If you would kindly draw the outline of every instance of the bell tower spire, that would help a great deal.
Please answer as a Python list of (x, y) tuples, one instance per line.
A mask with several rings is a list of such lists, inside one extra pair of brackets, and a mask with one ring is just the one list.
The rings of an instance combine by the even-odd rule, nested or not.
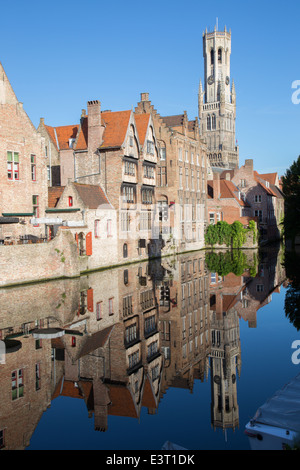
[(200, 80), (198, 102), (201, 135), (206, 139), (210, 160), (211, 167), (216, 167), (233, 168), (239, 165), (239, 160), (238, 149), (235, 145), (236, 93), (233, 81), (230, 89), (231, 79), (230, 61), (231, 51), (231, 31), (228, 32), (225, 25), (224, 31), (218, 31), (218, 20), (213, 32), (208, 32), (207, 28), (203, 34), (204, 79), (204, 90), (202, 90), (202, 83)]

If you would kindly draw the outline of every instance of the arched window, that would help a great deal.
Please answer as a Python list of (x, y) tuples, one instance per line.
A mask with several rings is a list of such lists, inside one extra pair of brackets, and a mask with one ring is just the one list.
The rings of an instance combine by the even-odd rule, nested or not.
[(211, 130), (211, 117), (209, 114), (207, 117), (207, 130)]
[(221, 47), (218, 51), (218, 63), (221, 64), (222, 64), (222, 51)]
[(125, 243), (123, 246), (123, 258), (127, 258), (128, 256), (128, 245)]
[(213, 114), (212, 119), (212, 129), (215, 130), (216, 128), (216, 116), (217, 115)]
[(214, 50), (212, 49), (210, 54), (211, 58), (211, 65), (214, 65)]

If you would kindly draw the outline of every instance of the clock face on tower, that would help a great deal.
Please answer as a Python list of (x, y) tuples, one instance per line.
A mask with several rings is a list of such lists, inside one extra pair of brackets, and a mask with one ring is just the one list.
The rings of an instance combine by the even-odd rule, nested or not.
[(214, 83), (214, 78), (212, 74), (211, 76), (209, 76), (208, 80), (208, 84), (211, 85)]

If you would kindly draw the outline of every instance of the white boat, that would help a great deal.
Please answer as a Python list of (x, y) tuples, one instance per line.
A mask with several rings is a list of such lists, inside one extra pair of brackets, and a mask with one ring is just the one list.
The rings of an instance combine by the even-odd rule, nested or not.
[(296, 442), (299, 447), (300, 425), (300, 374), (294, 378), (280, 390), (275, 393), (269, 400), (258, 409), (254, 417), (247, 424), (245, 428), (245, 434), (249, 437), (250, 445), (252, 450), (283, 450), (287, 448), (293, 448)]

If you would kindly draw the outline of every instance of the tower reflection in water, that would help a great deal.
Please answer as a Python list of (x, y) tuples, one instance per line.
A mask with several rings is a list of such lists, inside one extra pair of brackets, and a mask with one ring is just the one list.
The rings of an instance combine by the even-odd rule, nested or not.
[(237, 383), (242, 367), (239, 322), (242, 318), (251, 328), (255, 328), (257, 310), (270, 301), (270, 294), (285, 281), (285, 273), (280, 261), (277, 248), (260, 255), (259, 262), (257, 253), (250, 251), (238, 258), (200, 252), (165, 258), (90, 274), (79, 278), (1, 289), (0, 339), (7, 345), (4, 364), (0, 364), (0, 448), (5, 449), (24, 449), (29, 446), (30, 440), (43, 414), (58, 396), (74, 397), (84, 401), (87, 415), (93, 419), (95, 431), (110, 431), (109, 416), (140, 418), (142, 408), (146, 408), (149, 414), (159, 413), (159, 403), (170, 387), (179, 387), (193, 390), (194, 380), (211, 380), (211, 424), (213, 428), (234, 429), (239, 426)]

